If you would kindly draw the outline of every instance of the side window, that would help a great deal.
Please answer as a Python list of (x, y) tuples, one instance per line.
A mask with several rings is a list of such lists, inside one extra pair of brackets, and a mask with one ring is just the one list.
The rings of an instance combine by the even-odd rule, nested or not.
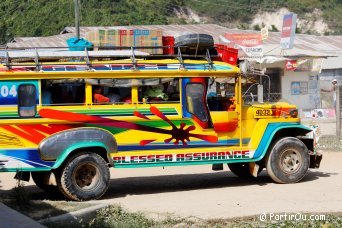
[(36, 102), (36, 96), (37, 92), (36, 91), (36, 87), (32, 84), (23, 84), (19, 86), (18, 91), (18, 113), (20, 117), (33, 117), (35, 116), (37, 111)]
[[(132, 103), (131, 92), (132, 88), (130, 87), (121, 87), (113, 86), (115, 87), (98, 85), (93, 85), (92, 88), (93, 96), (93, 103), (98, 104), (117, 104)], [(124, 86), (128, 86), (130, 85), (126, 85)]]
[(226, 79), (223, 81), (218, 81), (214, 79), (210, 79), (208, 85), (207, 100), (208, 106), (210, 111), (231, 111), (235, 109), (235, 83), (234, 78), (230, 79)]
[(72, 80), (65, 79), (61, 80), (41, 80), (41, 95), (42, 99), (41, 103), (43, 106), (74, 105), (83, 105), (85, 102), (85, 83), (77, 80)]
[(199, 119), (204, 122), (208, 122), (208, 118), (204, 95), (205, 91), (204, 85), (199, 83), (191, 83), (186, 85), (186, 91), (187, 107), (187, 111), (195, 116)]
[(139, 86), (139, 101), (151, 103), (161, 103), (165, 102), (170, 103), (179, 103), (180, 101), (179, 81), (178, 77), (177, 79), (168, 78), (162, 79), (155, 78), (157, 79), (150, 79), (150, 81), (146, 81), (145, 85)]

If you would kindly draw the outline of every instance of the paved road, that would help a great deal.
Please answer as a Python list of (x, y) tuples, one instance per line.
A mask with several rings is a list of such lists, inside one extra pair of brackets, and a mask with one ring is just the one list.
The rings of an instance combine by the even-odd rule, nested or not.
[[(325, 152), (320, 169), (310, 171), (300, 183), (292, 184), (274, 184), (265, 171), (261, 173), (260, 177), (249, 181), (236, 177), (227, 170), (218, 172), (211, 171), (211, 166), (196, 166), (137, 169), (125, 169), (111, 170), (111, 183), (108, 191), (98, 203), (117, 203), (132, 211), (142, 211), (160, 214), (171, 213), (182, 216), (194, 216), (202, 218), (229, 218), (259, 214), (265, 212), (342, 212), (342, 153)], [(8, 174), (0, 173), (0, 194), (15, 186), (15, 181), (9, 178)], [(29, 182), (25, 187), (33, 193), (33, 197), (37, 199), (43, 199), (47, 196)]]

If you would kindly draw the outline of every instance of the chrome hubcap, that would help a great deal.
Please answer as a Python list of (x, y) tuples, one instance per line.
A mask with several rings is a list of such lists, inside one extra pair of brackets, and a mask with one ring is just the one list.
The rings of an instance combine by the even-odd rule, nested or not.
[(89, 189), (93, 187), (93, 186), (97, 184), (99, 177), (99, 170), (94, 166), (90, 164), (83, 164), (85, 165), (80, 165), (76, 170), (75, 174), (74, 175), (74, 179), (78, 187), (82, 188), (83, 189)]
[(288, 150), (287, 150), (282, 154), (281, 165), (282, 169), (287, 173), (292, 174), (290, 173), (295, 173), (300, 167), (302, 163), (302, 159), (300, 155), (297, 151), (290, 149)]

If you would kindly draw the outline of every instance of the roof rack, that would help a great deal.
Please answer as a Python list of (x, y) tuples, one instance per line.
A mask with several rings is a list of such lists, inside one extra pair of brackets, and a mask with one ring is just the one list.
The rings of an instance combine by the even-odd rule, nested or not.
[[(38, 49), (38, 48), (27, 50), (15, 50), (13, 49), (9, 50), (5, 49), (0, 51), (4, 52), (3, 56), (0, 55), (0, 63), (3, 63), (10, 71), (14, 66), (19, 67), (32, 67), (34, 63), (35, 71), (41, 71), (43, 65), (52, 65), (48, 62), (58, 61), (57, 62), (61, 61), (67, 64), (62, 65), (74, 65), (75, 60), (78, 61), (77, 65), (84, 65), (88, 66), (88, 70), (92, 70), (92, 60), (101, 60), (105, 59), (107, 60), (130, 59), (132, 63), (131, 69), (134, 71), (138, 70), (137, 64), (137, 58), (148, 59), (168, 59), (173, 58), (178, 59), (180, 65), (179, 70), (186, 70), (186, 67), (184, 63), (184, 58), (193, 59), (199, 59), (206, 60), (208, 65), (209, 70), (215, 69), (213, 67), (212, 57), (219, 57), (216, 55), (211, 55), (209, 49), (206, 49), (206, 55), (196, 55), (184, 54), (180, 51), (182, 47), (177, 47), (177, 54), (168, 55), (158, 54), (151, 54), (147, 52), (139, 51), (136, 49), (171, 48), (168, 46), (163, 46), (159, 47), (151, 46), (142, 46), (140, 47), (130, 47), (126, 49), (128, 47), (111, 47), (110, 51), (108, 47), (98, 47), (106, 50), (90, 51), (86, 48), (82, 51), (71, 51), (63, 49), (64, 50), (53, 49)], [(83, 64), (78, 62), (85, 62)]]

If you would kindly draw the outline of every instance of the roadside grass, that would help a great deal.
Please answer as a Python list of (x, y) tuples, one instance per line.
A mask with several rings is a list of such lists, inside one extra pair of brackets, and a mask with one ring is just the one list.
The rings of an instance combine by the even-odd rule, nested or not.
[(44, 200), (32, 200), (30, 195), (27, 191), (24, 186), (24, 182), (18, 180), (16, 186), (11, 190), (10, 194), (6, 195), (1, 195), (0, 202), (17, 211), (35, 220), (39, 220), (71, 212), (77, 211), (81, 209), (89, 207), (95, 204), (81, 202), (77, 202), (61, 200), (62, 201)]
[[(317, 213), (307, 214), (303, 213), (300, 215), (305, 216), (306, 214), (306, 220), (302, 219), (298, 220), (295, 219), (291, 220), (284, 220), (278, 221), (274, 220), (260, 221), (259, 216), (253, 216), (245, 217), (230, 219), (218, 219), (206, 220), (203, 225), (198, 227), (214, 227), (218, 228), (229, 227), (236, 227), (236, 228), (240, 227), (244, 228), (257, 227), (267, 227), (276, 228), (280, 227), (289, 228), (296, 227), (300, 228), (305, 227), (329, 228), (342, 227), (342, 213), (325, 214), (325, 220), (309, 220), (309, 216)], [(279, 214), (284, 214), (283, 212)], [(290, 214), (295, 214), (294, 212)]]
[[(93, 228), (109, 228), (116, 227), (133, 228), (137, 227), (141, 228), (154, 227), (172, 228), (185, 227), (197, 227), (202, 228), (212, 227), (216, 228), (233, 227), (270, 227), (274, 228), (283, 227), (323, 227), (325, 228), (342, 227), (342, 213), (326, 214), (325, 220), (319, 221), (312, 221), (308, 219), (310, 214), (301, 214), (302, 218), (306, 215), (307, 219), (297, 220), (291, 220), (277, 221), (273, 220), (264, 222), (259, 220), (259, 216), (253, 216), (229, 219), (210, 219), (206, 220), (198, 218), (183, 218), (167, 215), (169, 216), (161, 216), (162, 219), (151, 218), (148, 214), (134, 212), (130, 212), (117, 205), (112, 205), (99, 210), (94, 218), (88, 218), (85, 220), (80, 220), (77, 224), (73, 223), (72, 227)], [(51, 227), (62, 227), (63, 223), (54, 224), (45, 223), (44, 225)]]
[(337, 152), (341, 152), (342, 150), (342, 137), (339, 137), (335, 135), (324, 135), (320, 137), (318, 144), (318, 149), (321, 150), (327, 150)]
[(35, 220), (38, 220), (60, 215), (71, 212), (77, 211), (88, 207), (94, 204), (76, 202), (66, 201), (62, 201), (40, 200), (30, 200), (30, 203), (24, 206), (21, 206), (17, 204), (15, 199), (2, 199), (1, 202), (13, 209)]

